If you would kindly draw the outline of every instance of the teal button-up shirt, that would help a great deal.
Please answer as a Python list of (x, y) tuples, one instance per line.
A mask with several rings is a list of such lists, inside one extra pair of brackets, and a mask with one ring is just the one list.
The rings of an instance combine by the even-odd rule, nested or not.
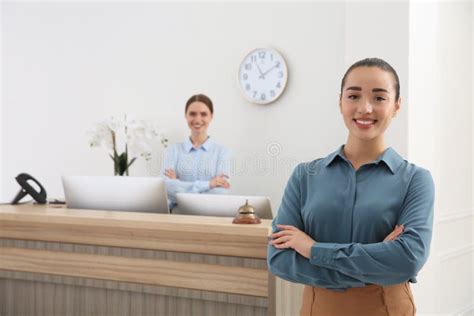
[[(361, 287), (367, 284), (389, 285), (410, 281), (415, 284), (417, 274), (427, 260), (432, 236), (434, 196), (434, 184), (430, 172), (408, 162), (390, 147), (377, 159), (362, 166), (356, 171), (345, 156), (342, 145), (339, 150), (332, 153), (327, 157), (298, 165), (289, 179), (277, 216), (273, 222), (273, 232), (277, 231), (276, 224), (293, 225), (311, 236), (317, 242), (312, 246), (310, 259), (305, 258), (292, 249), (277, 249), (270, 244), (268, 248), (268, 265), (271, 272), (280, 278), (317, 287), (333, 289), (344, 289), (354, 287)], [(393, 241), (383, 242), (384, 238), (397, 226), (403, 224), (405, 228), (403, 234)]]

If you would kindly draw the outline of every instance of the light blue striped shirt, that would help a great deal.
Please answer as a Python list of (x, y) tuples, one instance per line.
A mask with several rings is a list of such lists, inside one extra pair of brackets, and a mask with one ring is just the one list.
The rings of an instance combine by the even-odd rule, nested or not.
[[(273, 222), (273, 231), (277, 231), (276, 224), (294, 225), (312, 237), (317, 242), (312, 246), (310, 259), (305, 258), (292, 249), (277, 249), (270, 244), (268, 248), (268, 266), (272, 273), (286, 280), (331, 289), (344, 289), (354, 287), (361, 287), (367, 284), (390, 285), (410, 281), (415, 284), (417, 274), (428, 258), (432, 235), (434, 195), (434, 184), (430, 172), (408, 162), (390, 147), (378, 159), (362, 166), (356, 171), (344, 155), (343, 147), (324, 158), (300, 164), (295, 169), (288, 182), (277, 216)], [(384, 238), (399, 224), (404, 224), (404, 232), (396, 240), (383, 242)]]
[[(176, 194), (184, 192), (187, 193), (199, 193), (226, 194), (230, 190), (222, 188), (216, 188), (210, 189), (209, 185), (209, 181), (213, 178), (222, 174), (230, 176), (230, 152), (224, 146), (217, 144), (209, 137), (200, 147), (195, 148), (188, 137), (183, 143), (174, 144), (167, 150), (160, 175), (165, 179), (170, 205), (170, 209), (176, 205)], [(166, 169), (174, 169), (178, 179), (170, 179), (164, 175)]]

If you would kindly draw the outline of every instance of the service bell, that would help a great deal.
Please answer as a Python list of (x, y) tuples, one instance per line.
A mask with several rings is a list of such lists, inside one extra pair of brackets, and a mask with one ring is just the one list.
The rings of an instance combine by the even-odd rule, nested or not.
[(257, 215), (254, 208), (250, 205), (248, 204), (248, 200), (247, 198), (245, 205), (244, 205), (239, 208), (238, 213), (234, 219), (233, 222), (235, 224), (257, 224), (261, 223), (261, 221)]

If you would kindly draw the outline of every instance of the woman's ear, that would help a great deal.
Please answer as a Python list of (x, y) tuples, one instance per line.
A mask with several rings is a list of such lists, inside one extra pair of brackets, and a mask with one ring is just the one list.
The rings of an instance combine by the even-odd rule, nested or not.
[(393, 117), (395, 117), (398, 113), (401, 107), (402, 98), (400, 97), (399, 97), (395, 104), (395, 108), (394, 110)]
[(343, 95), (339, 94), (339, 108), (341, 115), (342, 113), (342, 104), (341, 99), (342, 101), (342, 96)]

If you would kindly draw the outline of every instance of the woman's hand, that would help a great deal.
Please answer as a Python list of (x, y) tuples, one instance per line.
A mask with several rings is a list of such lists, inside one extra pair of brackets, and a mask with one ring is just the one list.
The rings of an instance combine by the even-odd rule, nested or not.
[(280, 231), (272, 234), (271, 236), (272, 240), (270, 242), (274, 247), (280, 249), (291, 248), (293, 249), (303, 256), (309, 259), (311, 255), (311, 247), (314, 245), (315, 241), (310, 237), (302, 231), (295, 227), (291, 225), (277, 225), (277, 227), (281, 229)]
[(209, 182), (209, 186), (211, 189), (217, 187), (221, 187), (226, 189), (230, 188), (230, 185), (228, 181), (227, 182), (228, 176), (225, 175), (223, 173), (222, 175), (212, 178)]
[(396, 225), (395, 229), (388, 235), (385, 237), (384, 242), (387, 241), (392, 241), (394, 240), (403, 233), (404, 229), (404, 225), (403, 224), (401, 225)]
[(171, 179), (177, 179), (177, 176), (174, 170), (172, 169), (166, 169), (165, 172), (165, 176), (166, 176)]

